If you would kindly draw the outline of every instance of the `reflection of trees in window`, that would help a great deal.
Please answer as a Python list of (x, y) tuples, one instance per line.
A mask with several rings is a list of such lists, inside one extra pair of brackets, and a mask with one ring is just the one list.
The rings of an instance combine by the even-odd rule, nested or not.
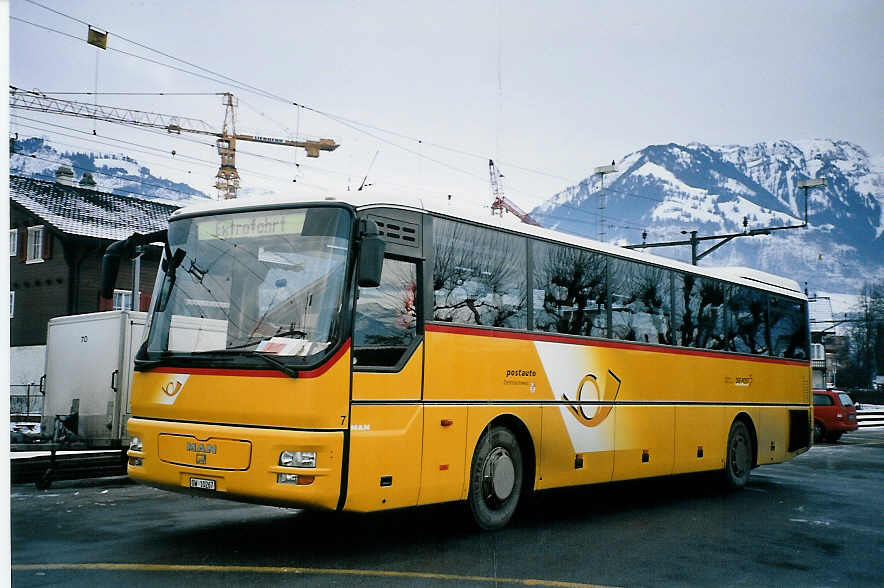
[(808, 358), (807, 345), (808, 341), (807, 332), (808, 326), (804, 303), (779, 297), (771, 294), (769, 298), (770, 314), (771, 348), (772, 355), (779, 357), (802, 359)]
[(680, 335), (680, 344), (684, 346), (720, 350), (726, 348), (724, 321), (724, 285), (718, 281), (689, 274), (677, 274), (676, 279), (676, 293), (678, 309), (676, 321)]
[(353, 341), (353, 352), (358, 366), (393, 366), (397, 364), (416, 336), (417, 313), (415, 304), (417, 283), (416, 268), (414, 263), (389, 259), (384, 259), (381, 283), (378, 287), (360, 289), (356, 310), (356, 317)]
[(725, 291), (727, 303), (727, 327), (725, 339), (727, 350), (760, 355), (766, 355), (769, 348), (769, 332), (767, 328), (767, 295), (763, 292), (754, 290), (744, 286), (730, 285), (725, 287)]
[(527, 328), (526, 285), (527, 279), (525, 245), (524, 239), (510, 234), (441, 219), (433, 219), (434, 257), (434, 309), (433, 316), (435, 320), (498, 327)]
[(606, 295), (605, 286), (606, 256), (568, 247), (536, 242), (533, 249), (534, 273), (534, 288), (539, 295), (542, 291), (542, 305), (538, 305), (539, 300), (535, 297), (534, 324), (536, 330), (590, 336), (604, 336), (606, 331)]
[(664, 269), (624, 260), (612, 260), (610, 273), (612, 300), (612, 329), (614, 338), (631, 341), (670, 344), (674, 341), (670, 323), (670, 272)]

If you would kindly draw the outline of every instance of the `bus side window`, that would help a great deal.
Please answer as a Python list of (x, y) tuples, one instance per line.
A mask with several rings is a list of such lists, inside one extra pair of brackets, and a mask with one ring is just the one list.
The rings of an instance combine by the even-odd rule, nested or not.
[(417, 270), (415, 262), (384, 258), (381, 281), (378, 287), (360, 289), (356, 309), (353, 343), (354, 364), (359, 368), (372, 367), (392, 367), (398, 364), (417, 336)]
[(724, 284), (720, 281), (687, 273), (683, 274), (676, 274), (675, 287), (676, 323), (678, 333), (678, 344), (682, 346), (716, 350), (723, 350), (727, 348), (725, 320), (725, 293)]
[(614, 339), (660, 344), (672, 344), (672, 330), (670, 324), (671, 289), (670, 272), (664, 269), (627, 260), (615, 260), (610, 261), (609, 282), (612, 304), (612, 334)]
[(744, 286), (732, 285), (726, 287), (727, 315), (726, 338), (727, 350), (758, 355), (764, 355), (768, 354), (767, 341), (767, 298), (764, 292), (754, 290)]
[(536, 241), (533, 245), (533, 291), (531, 297), (534, 315), (534, 329), (538, 331), (604, 337), (607, 329), (606, 300), (605, 287), (607, 256), (575, 248)]
[(808, 359), (808, 327), (805, 303), (774, 295), (769, 295), (771, 352), (772, 356), (794, 359)]
[(472, 225), (436, 218), (433, 222), (434, 265), (433, 270), (434, 305), (433, 320), (458, 324), (523, 329), (527, 329), (527, 296), (526, 245), (524, 237)]

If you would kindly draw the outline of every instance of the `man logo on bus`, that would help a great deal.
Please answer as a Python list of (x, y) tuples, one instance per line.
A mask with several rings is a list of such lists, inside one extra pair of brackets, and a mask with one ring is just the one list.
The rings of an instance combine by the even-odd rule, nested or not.
[[(621, 381), (612, 371), (608, 369), (608, 377), (604, 389), (600, 389), (596, 375), (590, 373), (583, 378), (577, 386), (576, 397), (573, 401), (563, 394), (562, 399), (567, 402), (570, 409), (580, 423), (588, 427), (595, 427), (601, 424), (610, 414), (619, 392)], [(590, 407), (595, 407), (594, 414), (587, 414), (586, 409)], [(592, 390), (587, 389), (587, 385), (594, 388), (594, 395)], [(590, 400), (584, 396), (595, 396)], [(584, 402), (591, 402), (591, 404), (584, 404)]]

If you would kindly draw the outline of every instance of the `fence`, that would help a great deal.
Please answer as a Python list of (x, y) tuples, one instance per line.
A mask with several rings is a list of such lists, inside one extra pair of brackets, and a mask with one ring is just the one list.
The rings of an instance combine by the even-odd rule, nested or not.
[(10, 421), (38, 420), (43, 414), (45, 396), (42, 390), (42, 384), (10, 384)]
[(872, 411), (857, 411), (857, 423), (860, 428), (869, 427), (884, 426), (884, 411), (880, 410), (876, 410)]

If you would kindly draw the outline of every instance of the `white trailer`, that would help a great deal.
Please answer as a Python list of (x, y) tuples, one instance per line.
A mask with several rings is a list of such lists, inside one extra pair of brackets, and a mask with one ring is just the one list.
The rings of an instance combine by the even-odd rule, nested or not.
[(46, 376), (44, 410), (42, 425), (43, 433), (51, 435), (55, 429), (56, 416), (70, 416), (73, 407), (77, 415), (76, 434), (92, 447), (118, 447), (127, 442), (126, 423), (130, 413), (130, 395), (134, 358), (142, 341), (146, 313), (122, 310), (60, 317), (49, 320), (46, 353)]
[[(67, 417), (73, 413), (77, 413), (74, 433), (89, 447), (126, 447), (129, 440), (125, 426), (131, 413), (130, 397), (134, 360), (142, 341), (147, 313), (123, 310), (58, 317), (49, 320), (46, 353), (46, 378), (42, 433), (60, 441), (55, 434), (57, 416)], [(171, 323), (170, 345), (195, 349), (224, 349), (227, 335), (227, 321), (174, 316)]]

